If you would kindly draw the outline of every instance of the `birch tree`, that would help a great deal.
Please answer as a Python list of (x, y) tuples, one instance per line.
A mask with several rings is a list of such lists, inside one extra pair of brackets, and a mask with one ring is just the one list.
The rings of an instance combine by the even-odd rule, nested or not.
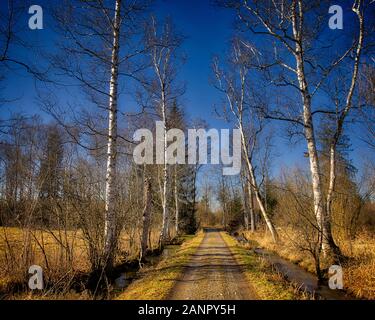
[(244, 200), (245, 214), (244, 218), (245, 228), (248, 232), (249, 230), (249, 224), (250, 226), (250, 230), (251, 232), (255, 232), (256, 227), (255, 222), (254, 203), (253, 196), (253, 192), (250, 180), (247, 174), (247, 170), (243, 170), (245, 171), (242, 174), (242, 190), (244, 194)]
[[(175, 221), (175, 232), (177, 236), (180, 231), (179, 227), (180, 223), (181, 205), (179, 204), (183, 201), (181, 198), (183, 192), (185, 179), (188, 173), (188, 168), (184, 167), (187, 165), (174, 164), (172, 168), (173, 182), (174, 209)], [(175, 128), (179, 129), (186, 133), (186, 125), (183, 110), (178, 106), (175, 100), (172, 105), (171, 109), (169, 113), (169, 128), (167, 129)], [(185, 150), (187, 147), (185, 145)]]
[(176, 69), (178, 57), (177, 53), (182, 41), (182, 37), (176, 34), (174, 30), (171, 21), (166, 21), (163, 25), (159, 26), (153, 16), (147, 26), (145, 39), (152, 71), (151, 79), (144, 83), (157, 110), (163, 126), (163, 140), (161, 145), (157, 140), (157, 148), (161, 146), (163, 149), (162, 158), (157, 155), (156, 162), (163, 165), (162, 192), (162, 225), (160, 235), (160, 244), (162, 245), (169, 239), (169, 231), (170, 217), (168, 203), (168, 198), (171, 187), (169, 175), (170, 176), (167, 160), (167, 154), (168, 140), (167, 133), (169, 122), (169, 110), (172, 104), (181, 93), (181, 89), (175, 85), (176, 79)]
[(114, 251), (117, 245), (116, 215), (115, 200), (117, 187), (116, 186), (116, 172), (117, 150), (117, 126), (118, 96), (119, 56), (120, 45), (119, 41), (121, 18), (121, 0), (116, 0), (115, 7), (115, 11), (112, 30), (113, 34), (113, 41), (111, 57), (111, 62), (110, 85), (109, 92), (108, 121), (108, 132), (107, 155), (106, 183), (105, 192), (105, 218), (104, 241), (105, 241), (103, 254), (106, 260), (106, 264), (109, 268), (113, 265)]
[(329, 184), (326, 197), (326, 215), (323, 221), (323, 240), (324, 250), (332, 249), (336, 255), (340, 255), (340, 250), (333, 238), (331, 228), (332, 205), (335, 188), (336, 180), (337, 145), (342, 135), (345, 121), (351, 111), (353, 104), (353, 97), (357, 83), (358, 75), (359, 71), (361, 54), (364, 40), (364, 17), (362, 13), (361, 0), (353, 4), (352, 10), (356, 14), (358, 21), (358, 36), (357, 43), (354, 49), (354, 56), (353, 69), (351, 75), (350, 84), (346, 96), (344, 105), (336, 104), (335, 116), (335, 126), (330, 140), (329, 149), (330, 166), (329, 164)]
[[(139, 66), (136, 59), (142, 50), (135, 39), (140, 34), (143, 10), (147, 7), (144, 1), (133, 1), (129, 3), (123, 0), (109, 1), (97, 0), (93, 1), (83, 0), (63, 1), (62, 7), (54, 8), (53, 12), (57, 23), (57, 31), (64, 36), (64, 40), (57, 44), (59, 52), (51, 55), (52, 67), (60, 75), (53, 78), (54, 83), (65, 87), (66, 81), (82, 89), (80, 99), (86, 102), (84, 108), (77, 101), (71, 102), (66, 102), (68, 112), (61, 112), (65, 108), (56, 103), (50, 103), (46, 108), (66, 130), (71, 138), (83, 148), (92, 152), (102, 153), (106, 149), (104, 206), (103, 218), (104, 222), (102, 235), (103, 241), (101, 248), (100, 260), (94, 268), (104, 268), (109, 271), (115, 262), (118, 238), (121, 228), (118, 218), (117, 198), (118, 186), (116, 179), (119, 150), (119, 139), (127, 144), (129, 140), (119, 133), (118, 124), (120, 85), (121, 81), (125, 79), (130, 83), (135, 78)], [(97, 146), (91, 147), (89, 142), (94, 136), (99, 137)], [(74, 126), (66, 125), (64, 117), (68, 113)], [(80, 128), (80, 133), (73, 132), (76, 127)]]
[(179, 200), (178, 181), (178, 175), (177, 166), (175, 166), (174, 169), (174, 194), (175, 212), (175, 231), (177, 235), (179, 232)]
[(353, 11), (357, 19), (358, 34), (353, 36), (353, 43), (347, 48), (338, 47), (343, 50), (330, 50), (338, 43), (334, 34), (329, 34), (330, 45), (323, 45), (320, 37), (327, 26), (322, 23), (324, 15), (328, 13), (328, 3), (322, 2), (297, 0), (272, 2), (250, 1), (223, 1), (226, 6), (235, 8), (238, 18), (246, 30), (255, 37), (259, 36), (272, 42), (272, 50), (263, 47), (264, 60), (257, 66), (266, 73), (271, 84), (280, 88), (291, 88), (297, 91), (301, 102), (300, 107), (291, 108), (276, 106), (275, 108), (263, 110), (264, 116), (271, 119), (286, 121), (303, 130), (309, 162), (315, 216), (319, 226), (323, 252), (327, 255), (332, 252), (338, 253), (338, 249), (333, 240), (327, 203), (331, 201), (331, 195), (326, 200), (324, 195), (316, 134), (316, 129), (319, 118), (332, 113), (332, 109), (328, 110), (316, 105), (314, 98), (321, 94), (323, 85), (332, 77), (337, 66), (348, 61), (350, 56), (354, 56), (351, 83), (348, 89), (346, 102), (343, 108), (337, 111), (337, 126), (332, 140), (331, 187), (334, 183), (335, 141), (342, 133), (342, 124), (351, 108), (351, 102), (354, 92), (363, 40), (363, 10), (362, 1), (353, 1)]
[[(230, 72), (225, 72), (221, 69), (217, 60), (215, 60), (213, 66), (216, 79), (218, 83), (217, 88), (225, 95), (230, 111), (234, 117), (237, 129), (240, 129), (242, 150), (243, 155), (248, 177), (248, 182), (250, 185), (249, 196), (252, 196), (250, 190), (253, 190), (256, 199), (262, 215), (271, 234), (274, 241), (277, 242), (278, 238), (277, 232), (267, 212), (265, 202), (261, 194), (255, 171), (253, 160), (253, 153), (259, 136), (263, 129), (263, 124), (260, 118), (256, 121), (256, 114), (251, 112), (250, 106), (251, 102), (251, 92), (248, 87), (255, 84), (249, 84), (249, 74), (252, 62), (251, 60), (256, 58), (255, 49), (248, 45), (243, 43), (240, 39), (234, 39), (233, 46), (230, 57)], [(248, 122), (250, 127), (246, 131), (245, 124), (245, 117), (249, 117)]]

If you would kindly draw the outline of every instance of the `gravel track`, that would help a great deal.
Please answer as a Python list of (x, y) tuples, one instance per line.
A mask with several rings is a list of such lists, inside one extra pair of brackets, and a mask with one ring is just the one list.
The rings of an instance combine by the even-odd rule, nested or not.
[(238, 263), (220, 234), (220, 230), (214, 229), (206, 229), (204, 238), (186, 267), (181, 278), (176, 283), (172, 289), (168, 297), (169, 300), (235, 300), (255, 300), (257, 297), (253, 289), (249, 285), (247, 280), (242, 272), (241, 267)]

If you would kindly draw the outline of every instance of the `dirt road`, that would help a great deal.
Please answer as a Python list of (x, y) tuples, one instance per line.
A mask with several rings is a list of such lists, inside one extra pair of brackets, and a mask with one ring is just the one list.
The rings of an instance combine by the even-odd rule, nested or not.
[(241, 270), (241, 266), (237, 263), (229, 248), (222, 238), (218, 229), (207, 229), (204, 238), (202, 242), (186, 267), (181, 279), (176, 283), (168, 297), (169, 300), (185, 300), (200, 299), (204, 300), (215, 299), (252, 300), (257, 298), (254, 290), (250, 287)]

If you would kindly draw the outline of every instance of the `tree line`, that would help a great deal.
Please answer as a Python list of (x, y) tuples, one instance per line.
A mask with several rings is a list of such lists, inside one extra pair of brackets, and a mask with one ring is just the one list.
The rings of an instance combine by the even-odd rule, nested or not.
[[(47, 123), (41, 116), (27, 116), (14, 112), (0, 121), (1, 225), (20, 227), (24, 230), (22, 260), (10, 245), (6, 249), (9, 273), (17, 264), (22, 269), (32, 261), (33, 229), (47, 230), (59, 242), (63, 261), (71, 266), (74, 249), (65, 232), (81, 230), (84, 238), (91, 272), (101, 277), (111, 273), (123, 254), (135, 253), (141, 261), (152, 248), (165, 246), (176, 234), (195, 232), (201, 223), (219, 223), (226, 227), (240, 224), (244, 229), (255, 232), (262, 224), (268, 229), (275, 243), (280, 242), (279, 232), (290, 226), (296, 233), (295, 241), (314, 256), (319, 274), (321, 256), (337, 261), (343, 258), (338, 239), (341, 232), (353, 238), (363, 208), (373, 201), (373, 164), (369, 163), (363, 191), (354, 179), (355, 171), (347, 156), (352, 126), (360, 126), (363, 140), (373, 149), (374, 71), (373, 62), (373, 24), (370, 1), (353, 1), (350, 30), (342, 40), (322, 22), (327, 16), (329, 1), (282, 0), (277, 2), (217, 0), (215, 4), (231, 11), (237, 23), (226, 54), (216, 56), (212, 62), (212, 82), (223, 98), (221, 113), (230, 124), (241, 132), (242, 171), (232, 184), (231, 178), (219, 177), (214, 183), (213, 191), (208, 187), (202, 187), (199, 201), (197, 190), (198, 165), (135, 165), (132, 160), (132, 133), (138, 128), (155, 129), (155, 120), (161, 120), (164, 126), (163, 157), (167, 157), (167, 130), (173, 128), (186, 129), (202, 125), (186, 115), (181, 100), (186, 88), (179, 74), (185, 58), (181, 48), (184, 38), (169, 17), (163, 20), (151, 14), (153, 3), (146, 1), (104, 1), (66, 0), (48, 9), (53, 19), (53, 32), (57, 39), (55, 47), (42, 55), (42, 61), (37, 65), (18, 56), (19, 48), (29, 49), (31, 44), (18, 33), (22, 7), (18, 1), (9, 1), (7, 10), (1, 15), (0, 62), (1, 82), (7, 85), (7, 75), (14, 70), (31, 74), (37, 83), (37, 103), (51, 121)], [(304, 140), (308, 171), (284, 169), (277, 179), (271, 178), (274, 128), (282, 130), (292, 139)], [(219, 204), (222, 216), (209, 219), (210, 203), (214, 197)], [(124, 232), (130, 237), (128, 252), (121, 252), (121, 239)], [(1, 101), (3, 107), (12, 103), (11, 98), (4, 95)], [(43, 256), (48, 267), (48, 255)]]

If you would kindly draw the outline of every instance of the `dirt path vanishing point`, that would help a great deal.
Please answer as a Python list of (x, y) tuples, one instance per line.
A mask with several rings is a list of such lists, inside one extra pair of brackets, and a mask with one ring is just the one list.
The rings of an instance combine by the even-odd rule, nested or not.
[(227, 245), (220, 235), (220, 231), (216, 229), (206, 229), (204, 238), (202, 242), (186, 267), (182, 276), (175, 284), (167, 298), (169, 300), (191, 300), (195, 299), (208, 300), (212, 299), (233, 300), (255, 300), (257, 297), (254, 291), (249, 285), (247, 280), (241, 270), (241, 266), (238, 264)]

